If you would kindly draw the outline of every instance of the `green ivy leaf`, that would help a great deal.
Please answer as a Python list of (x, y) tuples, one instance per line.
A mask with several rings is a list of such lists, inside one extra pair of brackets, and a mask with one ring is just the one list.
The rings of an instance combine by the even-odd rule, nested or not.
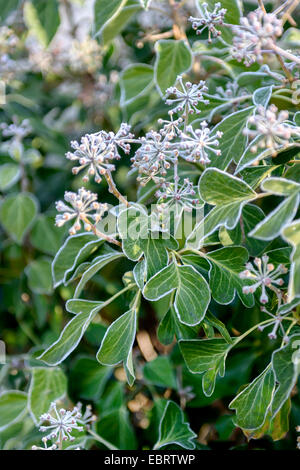
[(299, 207), (300, 195), (300, 185), (293, 181), (281, 178), (271, 177), (261, 183), (261, 189), (269, 194), (281, 196), (285, 197), (284, 201), (263, 220), (250, 232), (250, 236), (263, 240), (272, 240), (280, 234), (282, 228), (290, 222), (292, 221)]
[[(151, 221), (146, 212), (141, 206), (136, 205), (121, 212), (118, 218), (118, 228), (122, 242), (122, 248), (125, 255), (133, 261), (137, 261), (144, 255), (146, 262), (145, 266), (140, 266), (139, 268), (143, 267), (146, 271), (148, 280), (150, 278), (168, 264), (168, 249), (176, 249), (178, 245), (175, 239), (171, 237), (165, 239), (160, 232), (150, 232), (149, 228)], [(143, 277), (143, 272), (135, 272)]]
[(27, 393), (15, 390), (1, 392), (0, 399), (0, 431), (4, 430), (13, 424), (19, 421), (26, 415), (27, 411)]
[(126, 0), (112, 0), (108, 2), (105, 0), (96, 0), (94, 4), (94, 29), (96, 37), (101, 34), (105, 25), (121, 10), (126, 3)]
[(24, 15), (26, 23), (28, 27), (34, 34), (44, 47), (48, 46), (51, 41), (54, 37), (60, 24), (59, 5), (57, 0), (32, 0), (26, 2), (24, 8)]
[(98, 247), (104, 243), (104, 240), (102, 240), (90, 233), (82, 233), (74, 236), (68, 237), (63, 245), (57, 253), (52, 264), (52, 273), (54, 285), (54, 289), (63, 283), (66, 283), (67, 277), (77, 266), (88, 258)]
[(270, 86), (262, 87), (255, 90), (252, 97), (254, 105), (258, 106), (260, 105), (266, 108), (268, 105), (272, 95), (273, 89), (273, 85)]
[(176, 291), (174, 303), (174, 307), (180, 321), (185, 324), (191, 326), (199, 324), (204, 317), (210, 300), (210, 292), (207, 283), (201, 274), (196, 271), (192, 266), (187, 265), (181, 266), (174, 262), (164, 268), (149, 280), (145, 286), (143, 293), (144, 297), (149, 300), (157, 300), (163, 297), (167, 294), (175, 290)]
[(276, 381), (278, 385), (275, 391), (271, 409), (272, 411), (272, 416), (276, 415), (289, 397), (293, 389), (297, 382), (298, 377), (300, 373), (300, 334), (295, 334), (290, 337), (289, 342), (286, 346), (273, 352), (272, 357), (272, 367)]
[(0, 166), (0, 190), (4, 192), (5, 191), (9, 189), (9, 188), (19, 181), (21, 174), (19, 166), (15, 164), (11, 163), (7, 163)]
[(32, 224), (36, 216), (38, 209), (38, 202), (33, 195), (24, 193), (19, 193), (21, 194), (8, 196), (4, 200), (0, 208), (0, 221), (7, 232), (18, 244), (21, 244), (25, 236)]
[(52, 402), (64, 397), (67, 391), (67, 378), (61, 369), (57, 368), (35, 367), (31, 369), (32, 375), (28, 396), (28, 405), (30, 413), (36, 425), (39, 423), (40, 416), (48, 411)]
[(111, 262), (123, 256), (123, 253), (112, 249), (108, 245), (104, 245), (100, 247), (99, 254), (89, 265), (83, 273), (74, 293), (74, 297), (77, 298), (79, 297), (87, 282), (97, 273), (105, 266)]
[(120, 77), (121, 95), (121, 100), (120, 102), (121, 106), (125, 106), (129, 104), (144, 94), (149, 93), (153, 85), (153, 67), (147, 64), (134, 64), (127, 67), (122, 73)]
[(140, 10), (141, 6), (137, 0), (127, 0), (126, 3), (122, 4), (122, 8), (118, 9), (116, 13), (104, 26), (102, 33), (102, 41), (105, 46), (116, 37), (125, 27), (135, 13)]
[(66, 307), (67, 311), (75, 314), (75, 316), (65, 327), (57, 340), (37, 358), (51, 366), (54, 366), (59, 364), (76, 348), (87, 328), (97, 313), (105, 304), (105, 302), (80, 300), (72, 299), (67, 302)]
[(199, 189), (201, 197), (207, 204), (215, 206), (196, 226), (187, 240), (187, 246), (199, 248), (203, 240), (209, 235), (222, 226), (230, 230), (234, 228), (238, 222), (244, 205), (255, 198), (256, 194), (251, 187), (241, 180), (218, 169), (210, 168), (205, 170), (199, 182)]
[(61, 245), (62, 239), (62, 233), (60, 229), (54, 225), (54, 218), (40, 214), (37, 218), (32, 228), (30, 235), (30, 240), (32, 245), (39, 250), (46, 254), (55, 255), (59, 249)]
[(274, 392), (275, 382), (274, 374), (272, 369), (269, 364), (266, 369), (251, 383), (239, 393), (229, 405), (229, 408), (236, 410), (236, 417), (234, 420), (235, 425), (246, 430), (255, 430), (260, 428), (264, 424), (271, 406)]
[(97, 433), (103, 438), (118, 448), (116, 449), (127, 450), (135, 450), (137, 447), (137, 442), (135, 434), (129, 418), (129, 414), (125, 406), (121, 406), (120, 408), (110, 411), (102, 413), (101, 418), (97, 424)]
[(34, 292), (38, 294), (43, 294), (50, 295), (53, 290), (52, 283), (51, 266), (51, 262), (49, 259), (41, 258), (37, 258), (26, 266), (25, 271), (26, 275), (28, 279), (28, 285), (30, 289)]
[(206, 396), (211, 396), (214, 391), (216, 378), (218, 373), (222, 377), (224, 377), (225, 371), (225, 364), (226, 358), (233, 345), (220, 338), (214, 338), (212, 339), (207, 339), (181, 340), (179, 343), (179, 347), (189, 371), (195, 374), (204, 374), (202, 378), (202, 383), (203, 391)]
[(218, 168), (222, 170), (225, 170), (233, 159), (237, 163), (241, 157), (246, 144), (247, 138), (243, 133), (243, 131), (249, 117), (253, 112), (254, 107), (250, 107), (231, 114), (223, 119), (220, 123), (215, 126), (213, 130), (214, 135), (218, 131), (223, 132), (223, 136), (219, 140), (219, 148), (222, 152), (221, 156), (217, 156), (212, 152), (210, 152), (210, 158), (211, 162), (208, 166)]
[(300, 220), (298, 219), (283, 229), (282, 234), (283, 238), (289, 243), (293, 246), (293, 249), (291, 257), (290, 280), (289, 279), (288, 298), (291, 302), (295, 297), (300, 295)]
[(102, 394), (111, 374), (111, 368), (105, 366), (101, 366), (97, 360), (90, 357), (79, 357), (72, 365), (70, 373), (69, 385), (72, 391), (75, 395), (86, 400), (98, 400)]
[(167, 356), (160, 356), (155, 359), (151, 361), (146, 363), (143, 369), (143, 373), (145, 380), (151, 384), (162, 387), (177, 389), (177, 382), (175, 377), (173, 365), (172, 364)]
[[(174, 307), (171, 307), (162, 319), (160, 323), (157, 331), (157, 335), (160, 342), (165, 345), (172, 344), (175, 335), (177, 339), (185, 339), (196, 338), (202, 325), (190, 326), (186, 325), (180, 322), (176, 313)], [(209, 311), (205, 314), (208, 315)]]
[(189, 47), (184, 40), (166, 40), (162, 39), (157, 41), (155, 45), (156, 56), (154, 72), (156, 86), (160, 94), (164, 95), (167, 88), (174, 85), (178, 75), (188, 71), (192, 64), (193, 57)]
[(132, 385), (135, 378), (132, 361), (132, 348), (135, 338), (136, 332), (137, 312), (135, 308), (132, 308), (125, 313), (112, 323), (107, 330), (97, 354), (97, 359), (102, 365), (113, 366), (123, 362), (127, 377), (128, 383)]
[(226, 246), (237, 245), (244, 245), (248, 251), (251, 256), (257, 256), (261, 254), (268, 244), (268, 241), (261, 241), (253, 238), (248, 235), (258, 224), (264, 220), (265, 215), (261, 208), (252, 204), (248, 204), (243, 207), (241, 217), (241, 223), (236, 225), (236, 227), (232, 230), (228, 230), (224, 227), (221, 227), (219, 231), (219, 238), (222, 244)]
[(220, 304), (229, 304), (234, 300), (236, 293), (244, 304), (248, 308), (254, 305), (254, 299), (253, 295), (245, 295), (242, 290), (245, 284), (249, 284), (249, 280), (244, 280), (239, 277), (239, 275), (244, 269), (245, 265), (249, 258), (248, 252), (245, 248), (237, 246), (226, 247), (204, 254), (205, 258), (207, 259), (211, 266), (209, 273), (210, 280), (209, 282), (213, 298)]
[(168, 401), (165, 407), (163, 415), (160, 422), (159, 429), (159, 437), (154, 447), (154, 450), (157, 450), (168, 445), (175, 444), (185, 449), (195, 449), (195, 444), (194, 440), (197, 436), (191, 429), (189, 424), (184, 421), (184, 414), (180, 407), (176, 403), (172, 401)]

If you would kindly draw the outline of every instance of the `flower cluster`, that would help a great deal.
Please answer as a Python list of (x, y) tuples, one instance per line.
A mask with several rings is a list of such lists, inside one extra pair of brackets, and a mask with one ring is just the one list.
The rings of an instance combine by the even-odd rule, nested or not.
[(85, 71), (90, 74), (94, 74), (98, 70), (100, 69), (102, 61), (102, 49), (98, 42), (94, 39), (87, 35), (83, 40), (80, 41), (76, 39), (72, 42), (70, 50), (68, 53), (68, 60), (70, 64), (71, 69), (75, 71), (80, 71), (81, 74)]
[(136, 152), (134, 156), (131, 160), (134, 168), (138, 168), (138, 173), (147, 176), (138, 176), (137, 180), (143, 185), (152, 179), (155, 183), (159, 183), (163, 182), (168, 170), (171, 166), (170, 162), (172, 162), (178, 156), (178, 152), (172, 148), (168, 134), (164, 136), (160, 133), (154, 131), (150, 131), (146, 135), (140, 139), (141, 146)]
[(278, 329), (282, 332), (283, 338), (284, 343), (288, 343), (289, 339), (284, 328), (282, 322), (287, 318), (285, 318), (288, 314), (289, 313), (284, 314), (276, 313), (275, 315), (268, 311), (265, 307), (261, 307), (261, 311), (262, 311), (273, 318), (273, 321), (270, 322), (264, 325), (261, 325), (258, 327), (259, 331), (263, 331), (266, 327), (273, 325), (273, 329), (272, 330), (268, 335), (269, 338), (273, 340), (277, 338)]
[(275, 269), (274, 265), (269, 262), (269, 257), (265, 254), (260, 258), (254, 258), (254, 264), (250, 263), (250, 262), (246, 264), (246, 270), (240, 273), (240, 278), (250, 280), (254, 283), (243, 287), (243, 293), (247, 294), (256, 292), (257, 288), (261, 287), (262, 291), (260, 298), (260, 302), (264, 304), (268, 303), (268, 296), (266, 292), (266, 287), (277, 290), (275, 286), (282, 286), (284, 282), (279, 276), (286, 273), (287, 271), (286, 267), (281, 264)]
[(2, 133), (4, 137), (11, 137), (19, 141), (23, 140), (26, 136), (30, 134), (32, 130), (29, 120), (27, 119), (24, 120), (19, 123), (16, 117), (13, 117), (13, 123), (11, 124), (1, 123), (0, 125), (0, 129), (2, 129)]
[(168, 207), (175, 203), (181, 205), (184, 209), (188, 210), (192, 210), (200, 200), (194, 196), (196, 196), (196, 190), (192, 182), (186, 177), (181, 185), (180, 181), (174, 183), (166, 182), (162, 185), (160, 189), (156, 192), (156, 196), (158, 199), (158, 205), (164, 210)]
[[(257, 113), (248, 119), (248, 126), (244, 130), (244, 134), (251, 138), (261, 136), (258, 145), (261, 148), (271, 149), (273, 155), (276, 155), (278, 148), (287, 147), (293, 135), (300, 135), (300, 129), (297, 127), (293, 127), (286, 122), (289, 116), (288, 111), (280, 111), (279, 114), (276, 105), (272, 105), (266, 109), (261, 105), (257, 107)], [(253, 145), (251, 149), (253, 152), (257, 152), (257, 146)], [(250, 124), (251, 128), (248, 128)]]
[(183, 151), (182, 155), (187, 161), (192, 162), (198, 162), (205, 165), (211, 162), (208, 155), (208, 150), (219, 156), (221, 155), (221, 151), (213, 147), (219, 147), (219, 141), (218, 139), (222, 137), (223, 133), (219, 131), (214, 135), (211, 135), (211, 131), (208, 127), (207, 121), (203, 121), (200, 128), (194, 130), (191, 125), (186, 128), (186, 133), (182, 133), (182, 139), (180, 145), (180, 149)]
[(259, 9), (258, 10), (250, 12), (247, 17), (241, 18), (240, 25), (234, 28), (235, 36), (233, 40), (232, 56), (239, 61), (244, 61), (245, 66), (249, 66), (256, 61), (263, 63), (263, 53), (274, 48), (276, 44), (276, 39), (282, 35), (283, 31), (282, 21), (273, 13), (266, 13)]
[(191, 16), (189, 20), (192, 24), (193, 29), (196, 30), (196, 34), (200, 35), (207, 27), (208, 30), (208, 40), (209, 44), (212, 41), (211, 36), (215, 37), (215, 38), (221, 35), (221, 31), (219, 31), (216, 27), (224, 24), (224, 18), (227, 12), (227, 10), (221, 7), (221, 3), (219, 2), (214, 5), (214, 9), (211, 13), (208, 9), (208, 4), (204, 2), (201, 6), (202, 12), (201, 16), (196, 18)]
[[(89, 231), (92, 229), (92, 225), (97, 224), (102, 218), (104, 213), (107, 212), (107, 204), (102, 204), (97, 201), (97, 195), (83, 188), (79, 188), (78, 193), (70, 192), (65, 192), (64, 198), (68, 205), (61, 201), (56, 202), (56, 210), (63, 213), (56, 216), (56, 225), (59, 227), (63, 226), (66, 222), (75, 219), (75, 221), (69, 232), (71, 236), (81, 229), (81, 224), (83, 223), (85, 231)], [(90, 221), (91, 218), (93, 222)]]
[[(175, 85), (171, 87), (166, 90), (166, 104), (170, 106), (174, 106), (171, 111), (173, 113), (183, 113), (183, 118), (187, 114), (192, 114), (194, 113), (199, 114), (200, 110), (197, 109), (197, 105), (201, 102), (205, 104), (209, 104), (209, 101), (203, 98), (203, 93), (208, 91), (204, 81), (201, 81), (197, 84), (193, 84), (189, 82), (184, 83), (182, 77), (183, 76), (178, 76)], [(175, 96), (172, 98), (168, 97), (170, 96)]]
[(65, 155), (70, 161), (79, 161), (79, 166), (73, 168), (73, 174), (78, 174), (82, 169), (87, 169), (83, 177), (83, 181), (87, 182), (90, 176), (94, 177), (96, 182), (100, 183), (103, 175), (116, 169), (115, 168), (111, 161), (120, 159), (119, 148), (123, 150), (125, 154), (129, 154), (130, 150), (130, 145), (128, 142), (133, 136), (130, 132), (130, 127), (128, 124), (122, 123), (117, 133), (101, 131), (94, 134), (87, 134), (81, 138), (81, 142), (73, 141), (70, 143), (75, 152), (69, 152)]
[(76, 438), (72, 434), (73, 431), (83, 432), (84, 428), (78, 421), (82, 416), (78, 408), (74, 407), (72, 411), (66, 410), (62, 408), (58, 410), (55, 402), (53, 402), (50, 407), (49, 412), (41, 415), (40, 420), (41, 423), (49, 423), (40, 426), (40, 432), (49, 432), (44, 438), (44, 440), (56, 440), (56, 443), (69, 440), (72, 441)]

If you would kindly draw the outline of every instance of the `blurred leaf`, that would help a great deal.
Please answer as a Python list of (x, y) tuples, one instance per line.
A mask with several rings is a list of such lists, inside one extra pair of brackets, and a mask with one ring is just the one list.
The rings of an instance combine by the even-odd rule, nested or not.
[(0, 166), (0, 189), (1, 191), (5, 191), (15, 184), (15, 183), (19, 181), (21, 174), (19, 166), (15, 164), (9, 163), (7, 163)]
[(21, 194), (7, 196), (2, 203), (0, 209), (0, 220), (6, 230), (18, 244), (21, 244), (26, 233), (32, 224), (36, 216), (38, 209), (38, 203), (36, 199), (32, 194), (20, 193)]
[(27, 412), (27, 393), (15, 390), (3, 392), (0, 396), (0, 431), (2, 431), (10, 426), (14, 423), (21, 420)]

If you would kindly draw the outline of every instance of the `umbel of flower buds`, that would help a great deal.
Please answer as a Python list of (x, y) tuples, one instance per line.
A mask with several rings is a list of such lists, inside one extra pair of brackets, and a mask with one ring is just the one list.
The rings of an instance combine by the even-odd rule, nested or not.
[[(70, 235), (73, 235), (81, 229), (81, 225), (83, 222), (84, 229), (89, 232), (92, 228), (92, 225), (97, 224), (102, 219), (103, 215), (107, 210), (107, 204), (102, 204), (97, 201), (97, 195), (89, 191), (84, 188), (80, 188), (78, 193), (70, 192), (65, 192), (64, 198), (68, 205), (61, 201), (56, 202), (56, 208), (58, 211), (63, 213), (56, 216), (56, 225), (60, 227), (70, 220), (75, 220), (73, 225), (69, 231)], [(89, 220), (92, 219), (92, 222)]]
[(78, 421), (82, 416), (78, 408), (74, 407), (72, 411), (66, 410), (62, 408), (58, 410), (55, 402), (53, 402), (50, 407), (49, 413), (42, 414), (40, 418), (40, 422), (48, 424), (40, 425), (40, 431), (49, 433), (43, 439), (50, 440), (54, 439), (58, 441), (60, 440), (65, 441), (69, 440), (72, 441), (76, 438), (71, 435), (72, 431), (76, 430), (82, 433), (83, 429), (83, 426), (79, 425)]
[[(178, 76), (175, 85), (171, 87), (166, 90), (166, 105), (174, 106), (171, 110), (172, 113), (183, 113), (183, 118), (186, 114), (191, 114), (195, 113), (198, 114), (201, 112), (197, 109), (197, 105), (201, 102), (205, 104), (209, 104), (209, 101), (204, 99), (203, 94), (204, 92), (208, 91), (204, 81), (201, 81), (197, 84), (192, 84), (191, 82), (187, 82), (184, 84), (182, 76)], [(173, 95), (173, 98), (169, 97)]]
[(212, 40), (212, 36), (216, 38), (221, 35), (221, 31), (215, 28), (224, 24), (224, 18), (227, 12), (226, 8), (221, 8), (221, 3), (219, 2), (214, 5), (214, 9), (211, 13), (208, 9), (208, 4), (204, 2), (201, 6), (202, 13), (198, 18), (190, 16), (189, 20), (192, 24), (192, 29), (196, 30), (196, 34), (199, 35), (207, 28), (208, 30), (208, 42), (210, 43)]
[(265, 307), (261, 307), (261, 310), (274, 319), (265, 325), (261, 325), (258, 327), (259, 331), (263, 331), (266, 328), (273, 325), (273, 329), (272, 330), (268, 335), (268, 337), (272, 340), (273, 340), (277, 339), (277, 335), (279, 329), (283, 335), (283, 339), (284, 343), (288, 343), (289, 339), (287, 335), (283, 325), (283, 321), (284, 321), (286, 316), (290, 314), (288, 313), (287, 313), (283, 315), (279, 313), (275, 314), (275, 315), (268, 311)]
[(234, 28), (235, 36), (233, 39), (233, 46), (232, 55), (239, 61), (244, 61), (245, 65), (249, 66), (256, 61), (262, 64), (264, 50), (269, 50), (274, 48), (276, 44), (276, 39), (282, 35), (283, 31), (282, 21), (274, 14), (264, 12), (260, 9), (250, 12), (247, 17), (241, 18), (240, 25)]
[(158, 199), (158, 203), (161, 207), (157, 209), (165, 210), (170, 207), (173, 203), (180, 205), (183, 209), (187, 210), (191, 210), (196, 206), (199, 201), (196, 196), (196, 191), (194, 185), (188, 178), (184, 178), (182, 185), (178, 180), (178, 184), (174, 183), (165, 182), (161, 187), (155, 194)]
[(140, 148), (136, 151), (135, 155), (131, 160), (134, 168), (138, 168), (139, 175), (146, 175), (144, 176), (140, 176), (136, 179), (143, 185), (152, 179), (154, 182), (159, 183), (163, 182), (172, 161), (178, 156), (178, 152), (172, 148), (168, 136), (163, 136), (159, 133), (151, 131), (146, 134), (146, 136), (140, 139), (141, 144)]
[(258, 147), (271, 150), (274, 157), (277, 153), (277, 149), (287, 147), (293, 135), (300, 135), (300, 128), (292, 126), (286, 122), (289, 116), (288, 111), (280, 111), (279, 114), (276, 106), (272, 104), (269, 108), (265, 109), (262, 105), (258, 106), (256, 114), (252, 116), (248, 119), (248, 126), (244, 129), (243, 134), (251, 138), (261, 137), (257, 145), (252, 146), (251, 151), (256, 152)]
[(260, 299), (261, 303), (265, 304), (269, 301), (266, 291), (266, 287), (270, 288), (273, 286), (282, 286), (284, 282), (279, 276), (286, 273), (287, 269), (281, 264), (275, 269), (274, 265), (268, 262), (270, 258), (266, 255), (263, 255), (261, 259), (259, 258), (254, 258), (254, 264), (250, 263), (246, 263), (246, 270), (240, 273), (240, 278), (255, 281), (251, 284), (243, 287), (243, 293), (247, 294), (256, 292), (257, 288), (261, 287), (262, 293)]
[(204, 165), (210, 163), (208, 152), (209, 151), (219, 156), (221, 155), (221, 150), (214, 148), (219, 146), (219, 141), (218, 139), (222, 137), (223, 133), (219, 131), (214, 135), (211, 136), (211, 132), (208, 126), (207, 122), (203, 121), (200, 128), (195, 130), (193, 128), (191, 125), (187, 127), (186, 132), (181, 134), (180, 152), (181, 156), (185, 158), (188, 162), (198, 162)]
[(94, 134), (87, 134), (81, 138), (81, 142), (72, 141), (71, 146), (76, 151), (67, 153), (66, 156), (70, 161), (79, 161), (79, 166), (73, 168), (73, 174), (77, 174), (81, 171), (85, 169), (86, 171), (83, 177), (84, 182), (88, 181), (89, 177), (93, 177), (97, 183), (101, 183), (101, 177), (107, 173), (115, 170), (115, 166), (110, 162), (120, 159), (119, 149), (123, 150), (125, 154), (129, 154), (130, 150), (130, 145), (127, 141), (131, 139), (134, 136), (129, 132), (131, 127), (127, 123), (122, 123), (120, 128), (117, 133), (101, 131)]

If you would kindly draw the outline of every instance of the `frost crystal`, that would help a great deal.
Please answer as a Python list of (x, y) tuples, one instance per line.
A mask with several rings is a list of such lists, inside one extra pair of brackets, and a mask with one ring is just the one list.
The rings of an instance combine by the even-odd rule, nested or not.
[[(63, 213), (56, 216), (56, 226), (61, 227), (68, 221), (75, 219), (75, 221), (69, 232), (71, 236), (81, 229), (81, 223), (83, 222), (85, 230), (90, 231), (93, 224), (97, 223), (102, 219), (103, 215), (107, 210), (107, 204), (101, 204), (97, 202), (97, 195), (83, 188), (79, 188), (78, 194), (73, 192), (65, 192), (64, 198), (68, 205), (61, 201), (56, 202), (56, 208), (58, 211)], [(92, 222), (88, 219), (93, 219), (93, 222)]]
[(263, 255), (261, 259), (256, 257), (254, 260), (254, 266), (251, 262), (246, 264), (246, 270), (240, 273), (240, 278), (255, 281), (253, 284), (243, 287), (243, 293), (247, 294), (256, 292), (257, 288), (261, 286), (262, 292), (260, 299), (261, 303), (265, 304), (269, 301), (266, 291), (266, 287), (271, 288), (274, 286), (282, 286), (284, 282), (279, 276), (286, 273), (287, 269), (281, 264), (275, 269), (274, 264), (268, 263), (269, 259), (268, 255)]
[(196, 30), (196, 34), (199, 35), (208, 27), (208, 40), (209, 44), (212, 41), (211, 36), (216, 37), (220, 36), (222, 32), (215, 28), (218, 26), (223, 25), (225, 16), (228, 10), (221, 8), (221, 3), (219, 2), (214, 5), (214, 9), (211, 13), (208, 9), (208, 4), (204, 3), (201, 5), (203, 10), (201, 16), (196, 18), (191, 16), (189, 20), (192, 24), (192, 29)]

